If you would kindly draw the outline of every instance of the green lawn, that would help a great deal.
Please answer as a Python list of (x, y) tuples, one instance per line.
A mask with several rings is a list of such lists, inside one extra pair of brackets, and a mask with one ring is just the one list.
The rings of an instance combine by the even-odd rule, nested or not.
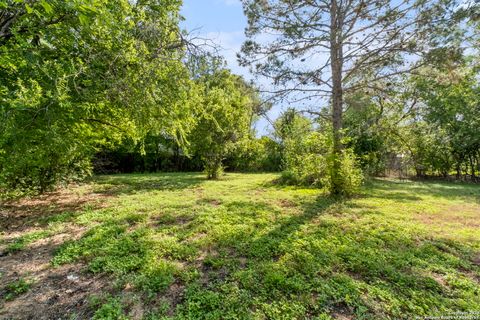
[[(107, 175), (96, 177), (93, 182), (68, 190), (77, 197), (90, 199), (78, 208), (29, 216), (15, 232), (4, 229), (3, 248), (7, 255), (0, 259), (14, 259), (37, 245), (62, 234), (68, 235), (56, 242), (45, 273), (50, 274), (77, 265), (81, 279), (94, 279), (104, 285), (95, 287), (92, 280), (86, 288), (87, 302), (80, 306), (64, 309), (80, 318), (93, 316), (97, 319), (291, 319), (411, 319), (417, 316), (447, 315), (453, 312), (480, 310), (480, 185), (377, 180), (366, 184), (356, 198), (340, 201), (327, 198), (320, 190), (275, 185), (276, 174), (227, 174), (221, 181), (206, 181), (201, 174)], [(22, 307), (22, 297), (41, 289), (43, 279), (29, 272), (17, 276), (30, 285), (27, 293), (11, 294), (1, 304), (0, 318)], [(0, 292), (8, 292), (8, 283), (0, 278)], [(51, 307), (55, 309), (62, 301), (55, 301)], [(67, 236), (75, 230), (77, 236)]]

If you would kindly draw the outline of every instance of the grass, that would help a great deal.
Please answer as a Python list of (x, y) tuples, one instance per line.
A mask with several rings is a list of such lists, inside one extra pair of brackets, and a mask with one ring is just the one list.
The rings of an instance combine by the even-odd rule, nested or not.
[(7, 253), (13, 253), (24, 249), (30, 244), (38, 240), (43, 239), (51, 235), (53, 233), (48, 230), (42, 230), (38, 231), (34, 231), (29, 233), (27, 233), (19, 237), (15, 238), (15, 240), (9, 244), (6, 248)]
[[(321, 190), (280, 186), (271, 183), (277, 176), (273, 174), (229, 174), (219, 181), (208, 181), (198, 174), (160, 174), (156, 175), (123, 175), (98, 177), (91, 183), (95, 192), (111, 195), (107, 205), (97, 209), (89, 207), (76, 214), (61, 215), (61, 223), (81, 226), (87, 230), (80, 239), (65, 242), (56, 252), (52, 260), (52, 268), (71, 263), (83, 263), (88, 273), (109, 275), (114, 281), (111, 291), (93, 299), (92, 308), (95, 319), (129, 319), (140, 304), (144, 319), (410, 319), (416, 316), (435, 316), (480, 309), (480, 186), (470, 184), (405, 182), (378, 180), (368, 183), (357, 197), (340, 201), (325, 196)], [(19, 250), (55, 230), (51, 228), (15, 240), (9, 247)]]
[(28, 292), (33, 283), (34, 282), (30, 281), (21, 278), (17, 280), (7, 284), (6, 289), (5, 298), (6, 302), (14, 299), (19, 296)]

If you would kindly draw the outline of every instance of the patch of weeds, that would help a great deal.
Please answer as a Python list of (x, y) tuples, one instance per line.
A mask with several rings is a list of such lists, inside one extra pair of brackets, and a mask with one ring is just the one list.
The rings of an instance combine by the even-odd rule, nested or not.
[(145, 292), (151, 297), (156, 293), (164, 291), (166, 289), (174, 282), (175, 278), (174, 276), (179, 272), (178, 267), (172, 263), (164, 260), (155, 259), (148, 262), (135, 278), (134, 281), (135, 286)]
[(97, 310), (96, 311), (91, 319), (96, 320), (127, 320), (128, 318), (124, 311), (124, 307), (121, 302), (122, 301), (118, 298), (109, 297), (105, 300), (97, 297), (91, 297), (91, 307)]
[(46, 224), (56, 224), (68, 222), (72, 220), (75, 216), (78, 213), (75, 211), (66, 211), (55, 215), (39, 218), (38, 222)]
[(158, 303), (158, 304), (159, 305), (149, 312), (144, 316), (144, 320), (164, 320), (168, 319), (167, 316), (168, 311), (170, 310), (171, 306), (169, 302), (163, 300)]
[(179, 268), (176, 263), (161, 258), (164, 254), (155, 246), (151, 239), (149, 230), (144, 228), (129, 231), (127, 226), (108, 223), (93, 228), (89, 231), (79, 240), (66, 243), (58, 250), (51, 263), (55, 266), (81, 260), (86, 260), (89, 272), (98, 273), (107, 273), (115, 275), (119, 278), (124, 278), (126, 282), (131, 282), (136, 288), (151, 296), (168, 288), (175, 281), (175, 275), (179, 273)]
[(261, 303), (259, 313), (260, 309), (263, 316), (269, 319), (282, 319), (286, 320), (291, 319), (303, 319), (306, 311), (305, 306), (300, 303), (296, 303), (288, 300), (282, 301), (275, 301), (271, 303)]
[(196, 268), (192, 266), (191, 266), (184, 268), (179, 274), (178, 276), (181, 281), (185, 283), (192, 283), (201, 278), (201, 272)]
[(156, 237), (154, 240), (154, 249), (157, 254), (167, 258), (178, 260), (191, 261), (196, 257), (198, 249), (192, 245), (188, 243), (180, 243), (177, 237), (171, 236), (162, 235), (161, 237)]
[(33, 281), (29, 281), (22, 278), (19, 279), (8, 284), (7, 284), (5, 289), (6, 291), (5, 298), (6, 302), (14, 299), (19, 296), (28, 292), (33, 284)]
[(193, 285), (188, 288), (185, 293), (185, 301), (182, 305), (178, 307), (178, 318), (183, 319), (245, 319), (250, 318), (249, 314), (249, 310), (252, 300), (248, 292), (239, 288), (235, 283), (224, 283), (213, 289), (205, 289), (198, 285)]
[(148, 232), (144, 229), (139, 229), (128, 232), (126, 225), (107, 223), (91, 228), (79, 241), (70, 241), (61, 246), (52, 260), (52, 264), (56, 266), (77, 261), (85, 258), (88, 262), (89, 270), (95, 273), (102, 272), (109, 272), (117, 274), (124, 274), (138, 269), (143, 265), (149, 245), (146, 235)]
[(48, 230), (40, 230), (42, 231), (37, 231), (26, 234), (14, 239), (14, 241), (8, 245), (6, 249), (7, 253), (14, 253), (24, 249), (30, 244), (38, 240), (46, 238), (52, 235), (52, 231)]
[(206, 267), (213, 269), (219, 269), (226, 265), (225, 260), (219, 257), (213, 256), (207, 256), (204, 260), (203, 262)]

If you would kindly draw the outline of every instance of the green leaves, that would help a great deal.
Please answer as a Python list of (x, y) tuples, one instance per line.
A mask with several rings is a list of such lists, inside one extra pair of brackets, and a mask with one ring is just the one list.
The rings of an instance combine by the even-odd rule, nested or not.
[(29, 4), (25, 4), (25, 8), (28, 14), (32, 14), (34, 10), (33, 9)]
[(40, 4), (43, 8), (47, 14), (51, 14), (53, 11), (53, 9), (51, 5), (45, 0), (41, 0), (40, 3)]
[[(90, 173), (90, 158), (100, 145), (112, 145), (126, 137), (138, 140), (150, 131), (167, 132), (183, 143), (190, 128), (193, 104), (187, 102), (191, 85), (188, 72), (181, 61), (183, 52), (169, 48), (178, 41), (178, 12), (180, 5), (177, 0), (151, 0), (133, 4), (127, 0), (103, 0), (81, 1), (41, 0), (37, 2), (1, 2), (6, 11), (0, 19), (14, 17), (0, 37), (0, 102), (0, 186), (17, 189), (32, 189), (43, 191), (60, 182), (81, 178)], [(148, 26), (149, 33), (137, 26)]]
[(257, 98), (255, 90), (246, 83), (243, 79), (238, 76), (232, 75), (228, 70), (220, 69), (199, 79), (198, 84), (202, 91), (200, 106), (197, 115), (197, 123), (191, 135), (193, 147), (195, 151), (202, 159), (204, 163), (208, 178), (216, 178), (222, 173), (222, 162), (227, 155), (241, 139), (250, 133), (250, 122), (253, 116), (255, 104)]

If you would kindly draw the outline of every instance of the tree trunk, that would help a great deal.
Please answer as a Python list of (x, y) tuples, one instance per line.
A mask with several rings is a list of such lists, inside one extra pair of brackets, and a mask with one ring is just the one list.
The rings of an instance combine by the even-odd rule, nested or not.
[(331, 193), (334, 195), (338, 195), (343, 193), (343, 187), (342, 178), (340, 173), (341, 169), (342, 144), (341, 139), (343, 104), (343, 89), (342, 80), (343, 58), (343, 53), (341, 29), (341, 19), (337, 5), (336, 0), (331, 1), (330, 49), (332, 80), (332, 117), (333, 139), (333, 161), (331, 175)]
[(471, 181), (474, 182), (475, 182), (475, 167), (473, 159), (471, 155), (469, 156), (471, 171)]

